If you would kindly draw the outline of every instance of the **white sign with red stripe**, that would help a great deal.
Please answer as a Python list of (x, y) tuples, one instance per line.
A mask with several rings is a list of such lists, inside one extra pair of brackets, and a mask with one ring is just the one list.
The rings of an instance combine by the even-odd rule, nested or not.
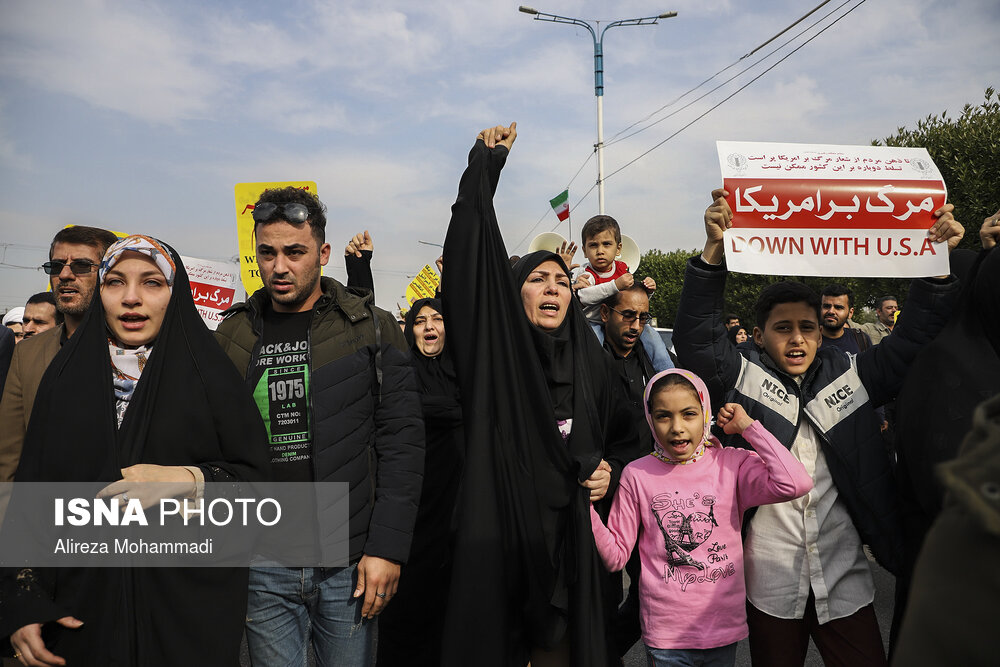
[(246, 297), (240, 278), (240, 266), (235, 263), (229, 263), (181, 256), (181, 259), (186, 269), (189, 279), (192, 295), (196, 308), (209, 329), (215, 330), (222, 321), (222, 313)]
[(725, 190), (734, 215), (732, 228), (725, 233), (726, 260), (729, 270), (759, 274), (821, 276), (918, 277), (949, 273), (947, 244), (927, 241), (927, 231), (936, 220), (932, 213), (944, 205), (948, 196), (942, 176), (924, 148), (819, 145), (718, 141), (717, 146)]

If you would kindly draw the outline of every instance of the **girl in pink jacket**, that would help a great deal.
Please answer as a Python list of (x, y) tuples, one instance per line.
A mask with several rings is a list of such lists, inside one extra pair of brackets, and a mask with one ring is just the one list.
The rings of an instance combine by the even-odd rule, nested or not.
[(734, 665), (737, 642), (748, 636), (741, 528), (744, 511), (754, 506), (791, 500), (810, 492), (813, 481), (801, 463), (758, 422), (750, 419), (740, 405), (728, 402), (719, 412), (718, 423), (728, 434), (739, 433), (756, 451), (722, 446), (710, 432), (711, 412), (706, 385), (699, 377), (684, 369), (671, 369), (653, 376), (645, 392), (646, 417), (654, 438), (654, 452), (625, 467), (606, 526), (591, 507), (592, 526), (598, 551), (609, 571), (622, 570), (638, 538), (641, 569), (639, 602), (643, 638), (652, 663), (658, 667), (685, 664)]

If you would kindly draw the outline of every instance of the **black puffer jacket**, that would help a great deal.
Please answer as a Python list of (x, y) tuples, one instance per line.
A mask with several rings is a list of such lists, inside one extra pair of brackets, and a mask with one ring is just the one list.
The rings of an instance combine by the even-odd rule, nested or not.
[[(830, 473), (860, 536), (885, 568), (895, 573), (900, 565), (902, 538), (893, 474), (874, 409), (892, 399), (898, 392), (908, 370), (920, 349), (934, 338), (948, 320), (960, 287), (957, 280), (913, 280), (905, 312), (890, 337), (856, 357), (832, 346), (820, 348), (800, 384), (782, 372), (763, 351), (735, 349), (728, 340), (722, 318), (726, 270), (693, 257), (687, 267), (673, 338), (681, 366), (701, 375), (716, 402), (719, 396), (742, 405), (753, 419), (758, 419), (784, 446), (791, 448), (804, 417), (817, 432)], [(743, 446), (740, 437), (729, 435), (727, 445)]]
[[(372, 306), (372, 295), (368, 290), (347, 288), (331, 278), (321, 278), (323, 294), (315, 305), (309, 334), (313, 472), (317, 482), (349, 482), (350, 556), (352, 564), (367, 554), (402, 563), (407, 559), (420, 495), (424, 455), (424, 432), (419, 399), (405, 341), (395, 319), (387, 312)], [(249, 300), (230, 309), (215, 334), (218, 341), (245, 379), (261, 333), (266, 290), (258, 290)], [(381, 385), (377, 381), (377, 367), (381, 370)]]

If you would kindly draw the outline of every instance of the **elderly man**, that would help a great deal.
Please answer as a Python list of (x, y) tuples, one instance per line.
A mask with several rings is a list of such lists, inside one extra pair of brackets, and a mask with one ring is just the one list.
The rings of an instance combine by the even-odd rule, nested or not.
[[(24, 438), (38, 386), (44, 372), (63, 344), (76, 330), (89, 306), (97, 286), (97, 269), (105, 251), (117, 239), (112, 232), (92, 227), (75, 226), (62, 229), (56, 234), (50, 247), (49, 260), (41, 267), (50, 277), (56, 311), (62, 315), (63, 323), (31, 337), (16, 346), (0, 402), (0, 465), (0, 482), (11, 482), (19, 460)], [(24, 324), (26, 338), (28, 325)]]

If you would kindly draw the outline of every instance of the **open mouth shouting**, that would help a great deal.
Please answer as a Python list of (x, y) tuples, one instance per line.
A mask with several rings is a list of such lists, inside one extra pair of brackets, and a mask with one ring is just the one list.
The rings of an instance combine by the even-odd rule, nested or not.
[(689, 439), (682, 439), (679, 438), (675, 439), (671, 439), (666, 443), (676, 456), (682, 456), (690, 452), (692, 448), (692, 441)]
[(553, 318), (558, 317), (561, 307), (558, 301), (552, 300), (550, 301), (545, 301), (539, 305), (539, 309), (545, 315)]
[(801, 349), (793, 349), (785, 354), (785, 359), (789, 366), (794, 367), (800, 367), (805, 363), (806, 357), (806, 352)]

